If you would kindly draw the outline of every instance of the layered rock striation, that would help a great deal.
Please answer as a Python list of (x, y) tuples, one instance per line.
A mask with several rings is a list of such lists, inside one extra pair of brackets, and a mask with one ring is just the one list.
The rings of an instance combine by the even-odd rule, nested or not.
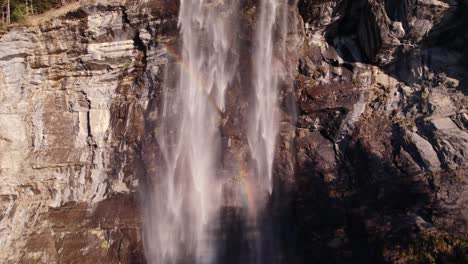
[[(87, 5), (34, 27), (16, 27), (1, 36), (0, 55), (0, 118), (1, 122), (0, 143), (1, 212), (0, 221), (0, 258), (2, 263), (127, 263), (142, 262), (139, 205), (136, 190), (139, 183), (137, 173), (142, 152), (138, 152), (139, 145), (147, 135), (144, 126), (145, 114), (155, 93), (153, 86), (144, 84), (146, 71), (158, 74), (158, 64), (165, 63), (160, 49), (153, 38), (161, 32), (149, 32), (144, 29), (151, 26), (156, 30), (162, 30), (175, 22), (171, 7), (161, 3), (150, 10), (130, 2), (127, 6), (113, 2)], [(147, 70), (147, 58), (150, 53), (154, 62)]]

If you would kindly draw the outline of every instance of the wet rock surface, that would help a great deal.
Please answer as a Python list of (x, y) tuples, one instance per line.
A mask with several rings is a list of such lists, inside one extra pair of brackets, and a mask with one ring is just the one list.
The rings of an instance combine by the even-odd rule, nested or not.
[[(467, 41), (467, 6), (463, 1), (409, 0), (388, 1), (378, 0), (300, 0), (288, 19), (294, 22), (288, 36), (289, 48), (286, 70), (294, 77), (294, 87), (286, 86), (281, 96), (284, 113), (275, 165), (275, 194), (266, 214), (268, 226), (282, 226), (270, 232), (278, 234), (282, 257), (272, 258), (279, 263), (463, 263), (467, 257), (468, 182)], [(0, 36), (0, 206), (0, 258), (3, 263), (145, 263), (141, 230), (141, 193), (157, 174), (159, 154), (155, 136), (162, 94), (161, 85), (166, 65), (177, 62), (177, 1), (152, 0), (148, 1), (99, 1), (34, 27), (15, 28)], [(222, 127), (226, 145), (241, 148), (243, 123), (248, 103), (248, 92), (241, 88), (228, 90), (225, 123)], [(251, 49), (251, 29), (255, 22), (255, 1), (242, 1), (242, 44)], [(226, 222), (236, 223), (236, 208), (225, 212)], [(236, 248), (230, 248), (224, 255), (235, 256)], [(236, 236), (239, 230), (233, 227), (229, 236)], [(242, 60), (240, 68), (248, 68), (249, 63)]]

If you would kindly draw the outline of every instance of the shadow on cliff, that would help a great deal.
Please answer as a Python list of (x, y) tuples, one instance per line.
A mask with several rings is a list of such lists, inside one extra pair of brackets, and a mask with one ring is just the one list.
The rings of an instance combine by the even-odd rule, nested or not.
[[(385, 71), (396, 79), (409, 85), (420, 84), (424, 84), (424, 80), (428, 79), (428, 74), (433, 73), (443, 78), (448, 77), (459, 80), (459, 84), (453, 87), (460, 91), (465, 95), (468, 95), (468, 34), (465, 33), (468, 26), (468, 5), (461, 3), (458, 7), (451, 7), (440, 20), (425, 36), (417, 46), (406, 50), (402, 46), (397, 49), (394, 55), (397, 59), (389, 65), (385, 67)], [(417, 70), (416, 67), (420, 67), (423, 71), (421, 76), (416, 74)], [(429, 71), (424, 70), (425, 65)]]
[(354, 1), (345, 0), (338, 3), (333, 12), (333, 17), (340, 16), (340, 18), (328, 26), (325, 33), (325, 38), (329, 45), (333, 46), (340, 57), (347, 62), (357, 62), (370, 63), (375, 59), (376, 51), (381, 45), (382, 40), (379, 35), (379, 29), (376, 23), (376, 19), (375, 14), (371, 11), (371, 7), (368, 0), (352, 0)]
[[(345, 62), (375, 64), (382, 66), (387, 74), (408, 85), (422, 84), (430, 72), (437, 74), (443, 73), (447, 76), (460, 81), (454, 88), (468, 95), (468, 36), (465, 31), (468, 26), (468, 7), (465, 3), (460, 1), (458, 6), (452, 6), (429, 32), (425, 33), (422, 39), (411, 45), (399, 44), (392, 54), (388, 54), (382, 59), (390, 61), (383, 63), (376, 57), (382, 52), (384, 53), (394, 45), (390, 37), (393, 25), (386, 25), (381, 16), (388, 16), (391, 22), (400, 22), (407, 33), (399, 42), (411, 42), (413, 37), (408, 35), (417, 29), (411, 28), (408, 19), (408, 15), (414, 7), (409, 1), (385, 1), (385, 9), (375, 11), (368, 0), (358, 0), (356, 1), (341, 1), (334, 9), (334, 16), (340, 16), (340, 18), (328, 26), (325, 35), (327, 41), (330, 46), (334, 47), (337, 53)], [(395, 60), (390, 60), (392, 56)], [(424, 69), (429, 68), (429, 72)]]
[(303, 263), (387, 263), (391, 250), (400, 247), (404, 248), (420, 231), (414, 220), (421, 216), (422, 222), (430, 221), (432, 201), (431, 196), (425, 181), (421, 181), (417, 176), (403, 173), (393, 165), (392, 161), (383, 160), (366, 149), (358, 140), (357, 142), (347, 142), (343, 147), (342, 158), (337, 170), (329, 172), (339, 175), (335, 181), (327, 181), (324, 175), (328, 173), (317, 168), (318, 164), (312, 161), (303, 170), (298, 173), (298, 184), (293, 196), (292, 206), (294, 212), (291, 225), (297, 226), (298, 235), (297, 239)]
[[(246, 227), (242, 212), (233, 208), (226, 208), (223, 214), (224, 223), (222, 244), (218, 263), (228, 264), (247, 263), (301, 264), (306, 263), (330, 264), (353, 263), (393, 263), (407, 253), (406, 249), (419, 237), (430, 220), (432, 212), (432, 196), (426, 181), (422, 180), (416, 175), (404, 174), (392, 164), (372, 154), (358, 141), (344, 149), (342, 162), (339, 167), (337, 180), (332, 182), (327, 181), (317, 163), (312, 161), (297, 174), (297, 180), (294, 189), (284, 188), (285, 184), (278, 181), (271, 201), (263, 215), (262, 228), (256, 233), (257, 239), (252, 239), (252, 230)], [(440, 259), (454, 259), (450, 254), (428, 252)], [(254, 255), (260, 252), (260, 258)], [(259, 247), (260, 251), (256, 251), (255, 247)], [(415, 261), (411, 263), (426, 263)]]

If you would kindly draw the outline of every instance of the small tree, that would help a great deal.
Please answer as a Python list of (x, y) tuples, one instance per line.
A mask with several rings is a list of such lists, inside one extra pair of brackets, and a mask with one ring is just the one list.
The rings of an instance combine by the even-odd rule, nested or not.
[(15, 22), (24, 22), (28, 14), (28, 6), (24, 3), (22, 1), (20, 2), (16, 2), (15, 0), (14, 5), (11, 9), (11, 20)]
[(43, 13), (53, 8), (60, 7), (65, 0), (0, 0), (0, 23), (7, 24), (14, 22), (18, 22), (23, 20), (29, 15), (38, 14)]
[(10, 4), (10, 0), (7, 0), (6, 5), (6, 23), (9, 23), (7, 24), (11, 23), (11, 19)]
[(0, 7), (1, 23), (2, 25), (6, 23), (6, 2), (2, 1), (0, 3)]
[(29, 14), (34, 14), (34, 12), (33, 1), (31, 0), (24, 0), (24, 1), (26, 8), (26, 13)]

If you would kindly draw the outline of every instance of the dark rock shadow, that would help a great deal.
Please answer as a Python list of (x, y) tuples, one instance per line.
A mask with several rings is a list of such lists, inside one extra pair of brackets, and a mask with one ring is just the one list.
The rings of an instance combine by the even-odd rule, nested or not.
[[(467, 61), (468, 57), (468, 35), (465, 30), (468, 26), (468, 6), (460, 2), (459, 6), (452, 7), (447, 11), (445, 16), (436, 24), (418, 44), (412, 48), (399, 47), (395, 53), (397, 59), (385, 68), (386, 73), (409, 85), (416, 84), (423, 84), (423, 81), (428, 79), (427, 73), (443, 74), (448, 77), (453, 78), (461, 82), (454, 87), (465, 95), (468, 95), (468, 65)], [(415, 74), (415, 68), (424, 66), (428, 67), (429, 71), (424, 71), (421, 77)]]
[(301, 171), (297, 173), (298, 180), (291, 204), (293, 214), (290, 224), (297, 227), (297, 241), (296, 245), (300, 245), (300, 255), (303, 263), (387, 263), (389, 258), (386, 254), (393, 249), (405, 246), (410, 241), (421, 231), (417, 224), (417, 220), (421, 218), (423, 222), (431, 222), (432, 197), (427, 181), (421, 179), (416, 175), (412, 175), (401, 171), (390, 161), (384, 160), (372, 153), (358, 141), (349, 141), (342, 144), (342, 157), (338, 167), (338, 178), (334, 181), (327, 181), (323, 172), (313, 160)]
[[(345, 62), (352, 63), (357, 62), (384, 66), (384, 71), (391, 76), (408, 85), (421, 84), (428, 79), (428, 73), (442, 73), (446, 76), (460, 81), (454, 88), (466, 95), (468, 94), (468, 35), (466, 31), (468, 24), (468, 7), (465, 2), (459, 1), (445, 12), (443, 17), (419, 41), (413, 38), (407, 15), (418, 6), (414, 2), (406, 0), (394, 1), (385, 1), (385, 6), (380, 10), (372, 6), (368, 0), (359, 0), (357, 1), (342, 1), (335, 7), (333, 16), (339, 16), (337, 20), (328, 26), (325, 36), (329, 45), (335, 48), (336, 52)], [(400, 22), (407, 34), (399, 39), (400, 43), (390, 55), (387, 50), (392, 50), (391, 46), (394, 45), (390, 39), (389, 35), (393, 28), (392, 22)], [(389, 17), (390, 25), (385, 22), (385, 16)], [(389, 60), (388, 63), (382, 63), (382, 55), (384, 60)], [(425, 66), (430, 71), (425, 71)]]
[(382, 44), (382, 40), (377, 23), (377, 18), (372, 11), (368, 0), (356, 0), (350, 1), (346, 0), (339, 2), (335, 8), (333, 16), (341, 16), (338, 20), (328, 26), (325, 37), (329, 45), (333, 46), (336, 50), (338, 55), (344, 60), (348, 62), (357, 62), (370, 63), (374, 61), (378, 50)]

